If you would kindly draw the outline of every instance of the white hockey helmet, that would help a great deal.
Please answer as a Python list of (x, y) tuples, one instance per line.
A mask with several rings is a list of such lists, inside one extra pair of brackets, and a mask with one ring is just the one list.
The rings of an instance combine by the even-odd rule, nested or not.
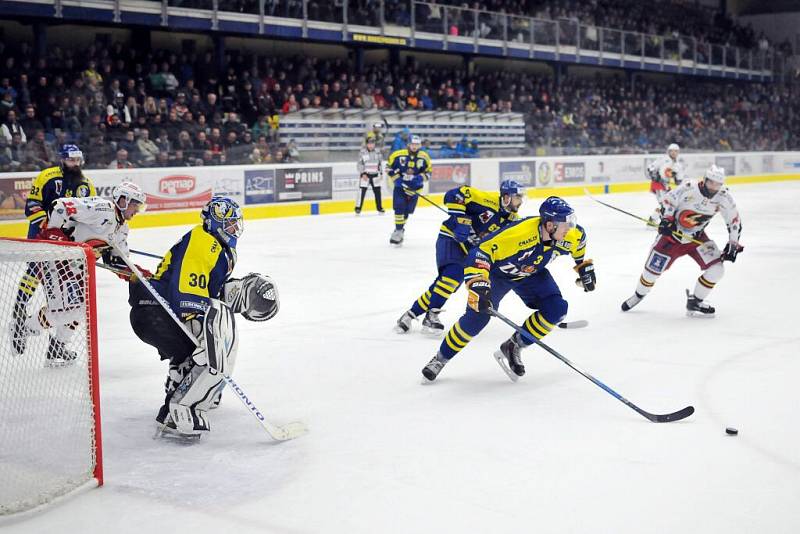
[[(123, 211), (127, 209), (131, 201), (137, 201), (140, 205), (139, 212), (144, 212), (146, 200), (146, 195), (138, 185), (129, 181), (123, 181), (112, 189), (112, 198), (114, 203), (117, 208)], [(125, 200), (124, 205), (121, 201), (124, 196)]]
[(706, 171), (704, 176), (704, 180), (708, 180), (712, 181), (721, 185), (725, 183), (725, 169), (716, 165), (712, 164)]
[(678, 144), (677, 143), (673, 143), (669, 145), (667, 149), (668, 152), (675, 150), (676, 151), (680, 151), (680, 148)]

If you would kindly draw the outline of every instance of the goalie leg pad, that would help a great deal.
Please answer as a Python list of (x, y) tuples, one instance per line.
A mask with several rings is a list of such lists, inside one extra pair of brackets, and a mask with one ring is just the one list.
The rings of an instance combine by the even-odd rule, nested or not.
[(195, 363), (202, 365), (207, 365), (216, 372), (230, 375), (232, 373), (238, 348), (238, 338), (233, 311), (223, 302), (215, 299), (211, 299), (205, 314), (201, 347), (196, 350), (193, 356)]
[(270, 277), (256, 273), (251, 273), (241, 279), (231, 279), (224, 286), (224, 299), (234, 312), (242, 314), (247, 320), (259, 322), (269, 320), (279, 312), (279, 297), (277, 288), (274, 282)]
[(185, 375), (169, 400), (169, 412), (178, 431), (184, 434), (193, 434), (210, 431), (210, 423), (207, 416), (214, 396), (222, 380), (221, 375), (207, 366), (196, 365)]

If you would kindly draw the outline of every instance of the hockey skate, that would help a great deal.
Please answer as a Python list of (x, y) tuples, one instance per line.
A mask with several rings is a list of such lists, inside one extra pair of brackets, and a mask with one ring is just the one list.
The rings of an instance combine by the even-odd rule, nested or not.
[(422, 332), (426, 334), (436, 335), (437, 336), (442, 334), (444, 330), (444, 326), (439, 319), (439, 314), (443, 310), (432, 308), (427, 311), (427, 312), (422, 321)]
[(395, 229), (392, 233), (390, 237), (390, 244), (397, 245), (401, 245), (404, 239), (404, 229)]
[(706, 303), (704, 303), (702, 299), (699, 299), (689, 293), (689, 290), (686, 290), (687, 300), (686, 308), (688, 317), (702, 317), (713, 318), (715, 313), (715, 308)]
[(436, 354), (422, 370), (423, 376), (429, 381), (434, 381), (443, 368), (449, 360), (444, 359), (441, 354), (442, 353), (437, 352)]
[(66, 367), (74, 364), (77, 357), (77, 353), (67, 348), (65, 344), (54, 337), (50, 336), (46, 357), (45, 367), (56, 368)]
[(494, 357), (502, 369), (513, 382), (517, 382), (518, 378), (525, 375), (525, 368), (521, 360), (521, 348), (516, 338), (517, 336), (515, 333), (513, 336), (500, 345), (500, 349), (494, 353)]
[(405, 312), (397, 321), (396, 325), (394, 329), (397, 334), (403, 334), (409, 332), (412, 322), (416, 317), (410, 310)]
[(627, 312), (634, 307), (645, 297), (635, 292), (635, 294), (626, 300), (622, 303), (621, 308), (623, 312)]
[(198, 432), (189, 434), (178, 431), (176, 426), (170, 415), (168, 406), (166, 404), (161, 406), (156, 417), (156, 430), (153, 439), (157, 439), (161, 437), (173, 439), (188, 443), (194, 442), (199, 440), (202, 434)]

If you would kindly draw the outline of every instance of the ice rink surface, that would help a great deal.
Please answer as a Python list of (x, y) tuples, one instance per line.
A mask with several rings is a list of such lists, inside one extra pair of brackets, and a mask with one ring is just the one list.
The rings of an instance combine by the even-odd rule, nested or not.
[[(437, 350), (440, 340), (422, 335), (418, 327), (403, 337), (392, 332), (395, 321), (435, 278), (434, 244), (443, 214), (432, 208), (419, 209), (408, 224), (403, 248), (389, 247), (392, 214), (343, 215), (248, 221), (239, 248), (238, 276), (255, 270), (275, 277), (281, 296), (281, 313), (268, 323), (238, 322), (241, 334), (235, 378), (272, 422), (306, 421), (311, 433), (294, 441), (274, 444), (229, 391), (212, 417), (213, 433), (192, 446), (152, 438), (155, 414), (162, 400), (166, 365), (131, 333), (124, 284), (110, 273), (99, 272), (101, 385), (106, 483), (31, 518), (5, 527), (2, 532), (131, 533), (135, 532), (388, 533), (507, 533), (530, 532), (652, 533), (800, 533), (800, 427), (797, 415), (800, 335), (796, 318), (800, 246), (795, 239), (800, 183), (731, 186), (743, 219), (743, 252), (707, 300), (718, 309), (716, 319), (686, 318), (684, 289), (692, 289), (700, 271), (690, 258), (681, 258), (637, 308), (624, 315), (618, 306), (633, 292), (655, 231), (586, 198), (568, 197), (588, 235), (588, 256), (595, 261), (599, 287), (591, 294), (576, 288), (570, 258), (560, 258), (549, 266), (570, 306), (568, 320), (587, 319), (587, 329), (554, 331), (545, 342), (649, 412), (671, 412), (692, 403), (697, 411), (690, 419), (670, 424), (652, 424), (538, 347), (522, 352), (528, 374), (517, 383), (510, 382), (491, 356), (511, 330), (496, 319), (445, 368), (436, 383), (422, 386), (420, 370)], [(190, 227), (132, 230), (131, 247), (162, 254)], [(603, 200), (645, 216), (653, 209), (653, 196), (643, 193), (601, 196)], [(448, 327), (462, 314), (467, 296), (463, 287), (448, 304), (442, 320)], [(520, 323), (529, 314), (516, 296), (509, 293), (499, 310)], [(727, 233), (719, 215), (708, 232), (723, 247)], [(527, 199), (521, 213), (533, 215), (542, 199)], [(725, 435), (726, 425), (740, 429), (737, 437)], [(156, 263), (140, 256), (138, 263), (153, 268)]]

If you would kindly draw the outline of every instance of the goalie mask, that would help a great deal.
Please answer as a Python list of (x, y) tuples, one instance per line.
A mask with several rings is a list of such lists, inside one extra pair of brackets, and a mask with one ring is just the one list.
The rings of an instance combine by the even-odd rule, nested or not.
[(258, 322), (267, 321), (276, 315), (279, 310), (279, 298), (278, 291), (271, 277), (255, 273), (251, 273), (241, 279), (232, 279), (225, 283), (224, 290), (224, 299), (234, 313), (239, 313), (247, 320)]
[(203, 208), (201, 212), (201, 217), (203, 221), (203, 225), (207, 232), (216, 237), (223, 244), (232, 249), (236, 247), (237, 240), (241, 235), (243, 231), (243, 215), (240, 206), (233, 200), (227, 197), (219, 196), (214, 196)]

